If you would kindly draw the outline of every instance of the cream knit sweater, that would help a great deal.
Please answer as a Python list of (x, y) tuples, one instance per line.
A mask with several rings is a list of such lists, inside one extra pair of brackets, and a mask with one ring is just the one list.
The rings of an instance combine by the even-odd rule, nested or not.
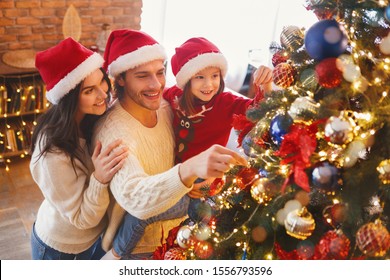
[(97, 181), (91, 173), (93, 172), (93, 165), (84, 139), (80, 139), (80, 144), (84, 152), (84, 160), (88, 166), (84, 166), (80, 161), (76, 160), (76, 175), (70, 161), (69, 157), (59, 150), (48, 153), (37, 160), (42, 147), (38, 147), (35, 149), (30, 162), (30, 170), (33, 178), (41, 190), (44, 197), (44, 199), (38, 211), (35, 226), (36, 232), (40, 239), (52, 248), (65, 253), (76, 254), (84, 251), (90, 247), (98, 238), (104, 230), (107, 224), (107, 218), (105, 215), (109, 202), (109, 193), (107, 184), (102, 184)]
[[(151, 129), (144, 126), (123, 109), (119, 102), (115, 103), (103, 118), (97, 124), (93, 141), (100, 140), (104, 147), (116, 139), (122, 139), (124, 144), (129, 148), (129, 155), (124, 165), (113, 178), (110, 184), (110, 189), (115, 199), (111, 199), (108, 211), (109, 225), (103, 239), (103, 249), (108, 250), (111, 246), (115, 234), (126, 211), (138, 218), (145, 219), (164, 212), (174, 205), (186, 194), (191, 190), (181, 183), (178, 171), (178, 166), (174, 166), (174, 137), (172, 127), (172, 113), (168, 103), (164, 100), (157, 114), (158, 124)], [(185, 217), (179, 219), (157, 222), (150, 225), (145, 229), (145, 233), (133, 251), (134, 254), (152, 252), (161, 244), (162, 232), (166, 238), (170, 229), (178, 225)]]

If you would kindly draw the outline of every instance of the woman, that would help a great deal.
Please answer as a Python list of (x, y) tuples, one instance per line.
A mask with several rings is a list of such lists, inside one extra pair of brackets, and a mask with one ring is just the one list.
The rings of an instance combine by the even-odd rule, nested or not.
[(104, 252), (100, 249), (101, 235), (105, 228), (107, 223), (105, 215), (109, 202), (108, 184), (112, 177), (121, 167), (127, 155), (127, 149), (118, 147), (122, 141), (116, 140), (103, 150), (98, 142), (91, 158), (88, 149), (94, 120), (105, 112), (107, 105), (107, 99), (110, 88), (110, 81), (102, 69), (103, 59), (100, 55), (91, 51), (69, 37), (52, 48), (38, 53), (36, 57), (36, 66), (46, 84), (46, 97), (52, 104), (48, 111), (43, 115), (34, 131), (32, 142), (32, 155), (30, 167), (33, 178), (43, 193), (44, 199), (38, 211), (31, 238), (32, 252), (32, 259), (99, 259)]

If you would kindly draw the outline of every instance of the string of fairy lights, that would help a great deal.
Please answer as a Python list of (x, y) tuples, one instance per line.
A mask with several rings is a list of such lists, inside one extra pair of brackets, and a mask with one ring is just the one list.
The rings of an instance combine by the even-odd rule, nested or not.
[(28, 74), (10, 75), (0, 75), (0, 148), (0, 164), (4, 165), (7, 172), (9, 171), (13, 158), (18, 157), (22, 158), (26, 157), (29, 153), (31, 135), (35, 126), (38, 115), (45, 111), (50, 104), (44, 101), (45, 87), (40, 77), (39, 73), (26, 73)]

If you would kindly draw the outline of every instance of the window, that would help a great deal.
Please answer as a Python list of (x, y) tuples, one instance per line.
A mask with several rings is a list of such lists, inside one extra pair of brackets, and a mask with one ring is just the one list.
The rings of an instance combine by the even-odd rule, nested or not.
[[(270, 57), (269, 46), (272, 41), (279, 41), (280, 34), (283, 26), (292, 25), (308, 28), (317, 20), (314, 14), (304, 8), (305, 0), (173, 0), (143, 0), (143, 8), (141, 24), (141, 29), (150, 34), (166, 47), (169, 58), (173, 53), (175, 47), (180, 45), (190, 37), (199, 36), (205, 37), (217, 45), (226, 57), (229, 63), (229, 69), (226, 83), (229, 88), (238, 91), (244, 80), (249, 60), (249, 49), (260, 49), (260, 62), (265, 65), (270, 65)], [(173, 76), (168, 66), (167, 77), (167, 85), (173, 84)]]

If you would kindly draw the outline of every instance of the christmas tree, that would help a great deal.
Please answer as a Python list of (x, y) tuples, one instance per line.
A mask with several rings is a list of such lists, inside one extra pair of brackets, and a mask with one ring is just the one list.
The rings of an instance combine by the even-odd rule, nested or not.
[(273, 80), (278, 89), (266, 94), (264, 99), (248, 110), (246, 116), (236, 116), (234, 124), (239, 133), (239, 145), (248, 157), (250, 166), (236, 166), (226, 173), (220, 192), (205, 199), (199, 207), (198, 217), (173, 230), (170, 237), (159, 252), (169, 259), (388, 259), (390, 255), (390, 96), (390, 3), (386, 0), (359, 1), (354, 0), (307, 0), (306, 5), (308, 12), (314, 12), (319, 21), (306, 30), (293, 25), (283, 28), (279, 42), (273, 42), (270, 47), (273, 54)]

